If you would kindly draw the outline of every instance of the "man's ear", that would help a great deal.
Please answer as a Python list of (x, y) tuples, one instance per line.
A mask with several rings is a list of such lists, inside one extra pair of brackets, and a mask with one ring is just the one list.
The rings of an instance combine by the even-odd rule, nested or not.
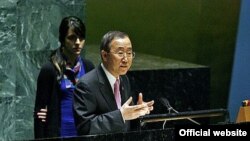
[(107, 57), (108, 53), (106, 51), (102, 50), (101, 53), (102, 60), (105, 61), (107, 60)]

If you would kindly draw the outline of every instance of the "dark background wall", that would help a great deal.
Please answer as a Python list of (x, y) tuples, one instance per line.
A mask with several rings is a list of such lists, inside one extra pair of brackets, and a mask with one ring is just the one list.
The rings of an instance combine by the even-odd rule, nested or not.
[(87, 35), (87, 48), (91, 50), (91, 48), (98, 48), (98, 45), (103, 34), (109, 30), (121, 30), (130, 34), (133, 44), (134, 50), (137, 52), (168, 58), (209, 66), (211, 70), (210, 108), (226, 108), (228, 99), (230, 80), (232, 69), (232, 64), (235, 47), (240, 5), (241, 0), (186, 0), (182, 1), (170, 0), (125, 0), (121, 1), (113, 0), (107, 0), (103, 1), (95, 0), (86, 0), (86, 13)]

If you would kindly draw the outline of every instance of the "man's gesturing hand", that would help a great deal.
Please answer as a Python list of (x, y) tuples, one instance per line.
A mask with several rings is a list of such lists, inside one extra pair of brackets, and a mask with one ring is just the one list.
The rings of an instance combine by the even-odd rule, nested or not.
[(132, 120), (150, 113), (153, 109), (153, 107), (154, 101), (146, 102), (145, 103), (142, 99), (142, 95), (140, 92), (139, 97), (137, 104), (138, 105), (134, 105), (130, 106), (130, 104), (132, 101), (132, 97), (129, 98), (122, 106), (120, 110), (124, 120)]

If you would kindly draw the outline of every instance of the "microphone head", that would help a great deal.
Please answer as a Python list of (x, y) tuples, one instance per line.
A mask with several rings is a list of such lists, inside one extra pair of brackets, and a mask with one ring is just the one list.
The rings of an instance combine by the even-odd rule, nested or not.
[(173, 108), (172, 107), (169, 102), (167, 98), (162, 97), (161, 99), (160, 97), (160, 102), (169, 109), (169, 108)]

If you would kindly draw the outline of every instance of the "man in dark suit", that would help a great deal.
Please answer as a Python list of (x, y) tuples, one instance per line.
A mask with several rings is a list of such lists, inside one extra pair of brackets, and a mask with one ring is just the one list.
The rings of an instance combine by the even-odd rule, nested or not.
[(132, 45), (128, 35), (126, 33), (118, 31), (110, 31), (104, 35), (101, 44), (100, 49), (100, 53), (102, 61), (100, 65), (80, 79), (76, 85), (74, 97), (74, 111), (75, 121), (77, 129), (79, 135), (95, 134), (110, 133), (125, 132), (130, 130), (130, 121), (136, 119), (141, 116), (148, 114), (153, 110), (153, 105), (154, 101), (144, 102), (141, 93), (139, 95), (138, 100), (136, 105), (133, 104), (132, 100), (130, 84), (129, 80), (126, 74), (132, 64), (132, 61), (135, 55), (132, 49)]

